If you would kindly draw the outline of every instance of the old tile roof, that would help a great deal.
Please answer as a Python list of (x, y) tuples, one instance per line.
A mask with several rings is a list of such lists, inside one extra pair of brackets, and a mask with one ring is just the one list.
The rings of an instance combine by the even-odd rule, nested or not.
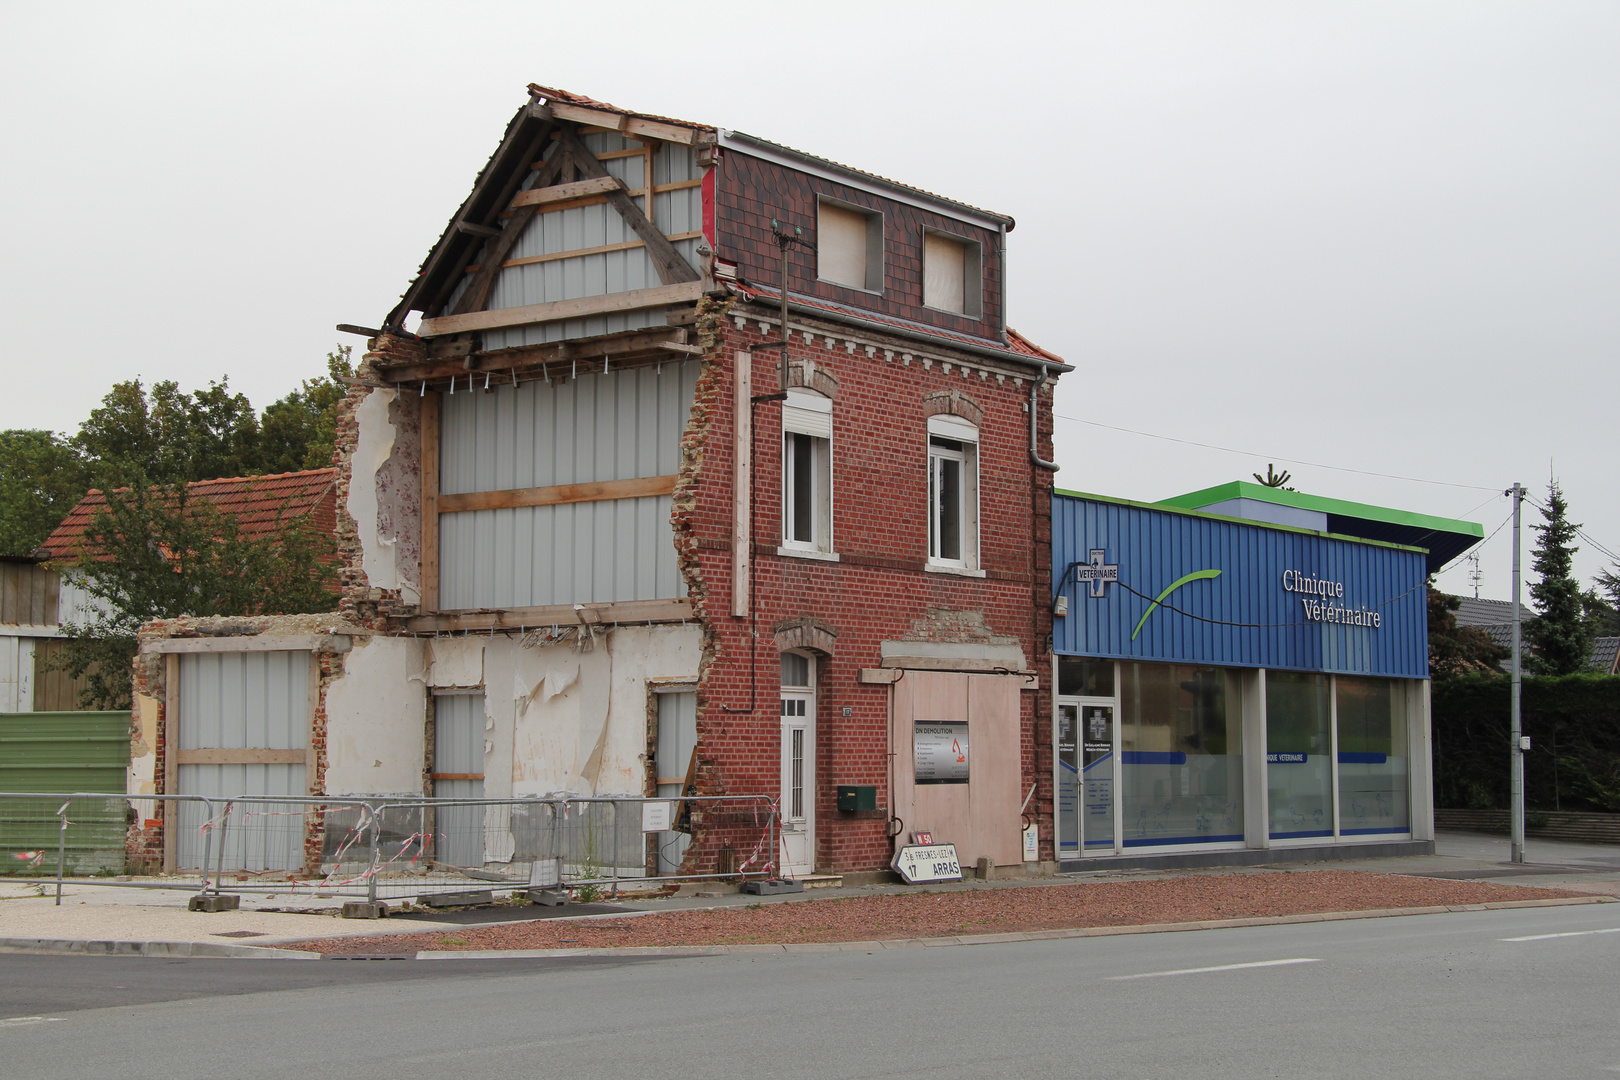
[(531, 83), (527, 88), (531, 95), (537, 95), (549, 101), (559, 101), (585, 108), (596, 109), (679, 126), (709, 131), (716, 131), (715, 126), (671, 117), (642, 113), (626, 109), (579, 94), (555, 88), (550, 88)]
[(1620, 673), (1617, 669), (1617, 663), (1620, 663), (1620, 637), (1600, 637), (1595, 640), (1590, 666), (1598, 672), (1609, 674)]
[[(294, 521), (308, 516), (317, 529), (331, 536), (336, 531), (335, 468), (326, 468), (292, 473), (195, 481), (187, 486), (191, 494), (209, 499), (222, 511), (238, 519), (244, 539), (260, 539), (271, 536)], [(98, 511), (106, 505), (106, 493), (92, 489), (72, 510), (41, 547), (49, 559), (93, 558), (96, 553), (83, 551), (84, 534)]]

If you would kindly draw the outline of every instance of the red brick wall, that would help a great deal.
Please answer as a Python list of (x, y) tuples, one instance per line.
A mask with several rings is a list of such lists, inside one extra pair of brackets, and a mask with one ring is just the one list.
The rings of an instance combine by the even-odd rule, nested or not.
[[(885, 819), (841, 814), (835, 808), (836, 784), (876, 784), (880, 807), (888, 807), (888, 687), (859, 683), (859, 669), (879, 667), (881, 640), (923, 636), (951, 638), (947, 620), (935, 619), (927, 636), (912, 632), (934, 610), (981, 613), (990, 633), (1017, 638), (1029, 666), (1045, 673), (1049, 616), (1044, 605), (1051, 474), (1031, 465), (1028, 450), (1029, 369), (997, 364), (1005, 378), (977, 375), (985, 361), (929, 347), (933, 363), (874, 355), (828, 323), (834, 346), (795, 335), (790, 358), (814, 363), (838, 381), (833, 410), (833, 545), (841, 563), (780, 557), (780, 412), (777, 403), (761, 403), (755, 411), (755, 614), (753, 620), (731, 616), (733, 358), (738, 349), (769, 338), (752, 319), (742, 331), (732, 317), (721, 317), (694, 407), (706, 432), (690, 504), (676, 507), (677, 540), (689, 554), (687, 570), (694, 600), (707, 626), (713, 655), (701, 677), (699, 701), (700, 775), (706, 794), (780, 791), (778, 696), (780, 653), (772, 633), (778, 623), (808, 615), (837, 629), (835, 655), (819, 661), (816, 730), (818, 870), (843, 871), (885, 867), (892, 853)], [(980, 561), (987, 574), (981, 579), (926, 572), (926, 393), (954, 389), (983, 408), (979, 457)], [(1021, 694), (1025, 791), (1034, 783), (1050, 789), (1050, 753), (1040, 756), (1037, 694)], [(776, 390), (776, 360), (770, 352), (753, 360), (755, 394)], [(1043, 457), (1050, 454), (1050, 389), (1041, 396)], [(963, 634), (984, 633), (973, 623)], [(958, 360), (972, 365), (965, 378)]]
[[(798, 171), (736, 151), (726, 151), (716, 169), (715, 202), (718, 256), (735, 262), (744, 279), (775, 287), (781, 274), (780, 253), (771, 231), (772, 218), (780, 220), (785, 228), (800, 227), (806, 240), (816, 241), (817, 195), (883, 212), (885, 236), (884, 287), (880, 295), (817, 279), (815, 253), (797, 245), (789, 250), (790, 291), (861, 309), (999, 342), (1003, 289), (999, 232)], [(978, 242), (983, 266), (982, 314), (977, 320), (922, 306), (922, 251), (924, 227)]]

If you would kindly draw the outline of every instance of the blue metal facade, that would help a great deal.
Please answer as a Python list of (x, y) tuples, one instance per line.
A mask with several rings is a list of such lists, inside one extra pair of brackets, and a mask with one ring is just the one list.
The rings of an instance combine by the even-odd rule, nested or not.
[[(1428, 679), (1427, 609), (1423, 552), (1091, 497), (1054, 494), (1052, 520), (1053, 579), (1068, 597), (1068, 615), (1054, 619), (1054, 651), (1059, 654)], [(1348, 613), (1307, 612), (1301, 601), (1330, 602), (1326, 596), (1284, 588), (1288, 570), (1305, 580), (1334, 583), (1332, 605)], [(1096, 584), (1069, 570), (1072, 563), (1089, 564), (1093, 549), (1102, 549), (1103, 582)], [(1149, 613), (1153, 599), (1178, 580), (1201, 571), (1219, 571), (1182, 584)], [(1369, 619), (1376, 612), (1378, 626), (1348, 624)]]

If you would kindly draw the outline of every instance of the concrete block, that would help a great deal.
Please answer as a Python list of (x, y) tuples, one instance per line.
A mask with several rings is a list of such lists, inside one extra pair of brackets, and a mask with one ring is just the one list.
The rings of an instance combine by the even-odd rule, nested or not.
[(803, 885), (796, 881), (784, 879), (769, 879), (746, 882), (742, 887), (742, 892), (754, 895), (773, 895), (803, 892)]
[(239, 910), (240, 896), (235, 894), (221, 894), (207, 893), (192, 896), (188, 902), (188, 910), (195, 912), (213, 912)]
[(568, 899), (567, 891), (552, 889), (531, 889), (526, 892), (527, 898), (531, 904), (559, 907), (567, 905)]
[(450, 893), (439, 893), (422, 895), (418, 899), (418, 903), (424, 906), (436, 908), (493, 904), (493, 892), (486, 890), (478, 890)]
[(341, 914), (342, 918), (377, 919), (387, 917), (389, 912), (387, 904), (383, 902), (353, 901), (347, 901), (342, 905)]

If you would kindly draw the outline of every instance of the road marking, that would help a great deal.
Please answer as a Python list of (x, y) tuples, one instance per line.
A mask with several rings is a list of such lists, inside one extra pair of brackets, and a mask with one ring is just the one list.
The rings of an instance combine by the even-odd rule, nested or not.
[(63, 1018), (53, 1017), (32, 1016), (30, 1017), (17, 1017), (0, 1019), (0, 1028), (22, 1026), (50, 1022), (59, 1022)]
[(1108, 981), (1121, 981), (1157, 977), (1228, 971), (1294, 965), (1321, 962), (1320, 958), (1291, 958), (1285, 959), (1186, 969), (1182, 969), (1112, 977)]
[(1525, 942), (1599, 934), (1620, 933), (1620, 927), (1583, 931), (1554, 933), (1498, 939), (1505, 942)]

